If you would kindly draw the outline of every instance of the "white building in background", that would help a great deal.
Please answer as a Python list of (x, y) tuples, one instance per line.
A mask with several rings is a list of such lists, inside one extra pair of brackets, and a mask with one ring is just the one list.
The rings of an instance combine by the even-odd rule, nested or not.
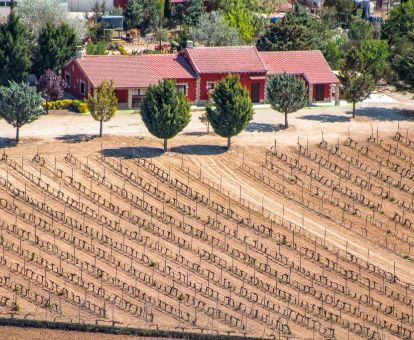
[(69, 11), (74, 12), (91, 12), (91, 11), (94, 6), (96, 2), (99, 2), (101, 5), (104, 1), (105, 3), (106, 8), (108, 11), (112, 11), (114, 6), (114, 0), (67, 0), (68, 6)]

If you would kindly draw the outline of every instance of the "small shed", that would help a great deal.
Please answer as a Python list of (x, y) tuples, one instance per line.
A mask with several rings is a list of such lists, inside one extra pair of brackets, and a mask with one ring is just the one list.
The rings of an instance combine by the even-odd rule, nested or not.
[(105, 15), (107, 16), (102, 16), (99, 21), (102, 25), (103, 30), (109, 30), (122, 31), (123, 29), (123, 22), (124, 18), (123, 16)]

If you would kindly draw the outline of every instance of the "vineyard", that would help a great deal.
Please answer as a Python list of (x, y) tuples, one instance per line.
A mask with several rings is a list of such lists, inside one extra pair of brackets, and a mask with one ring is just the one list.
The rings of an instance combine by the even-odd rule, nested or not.
[(65, 155), (37, 154), (30, 157), (18, 157), (14, 154), (1, 153), (0, 164), (0, 310), (2, 317), (8, 317), (78, 323), (105, 324), (115, 326), (269, 338), (410, 339), (414, 336), (414, 167), (414, 140), (399, 132), (383, 140), (373, 133), (366, 140), (356, 141), (349, 137), (332, 145), (323, 140), (317, 145), (299, 142), (295, 148), (280, 148), (276, 143), (264, 153), (261, 160), (237, 153), (202, 157), (191, 157), (178, 154), (153, 158), (105, 156), (104, 152), (85, 156), (69, 150)]

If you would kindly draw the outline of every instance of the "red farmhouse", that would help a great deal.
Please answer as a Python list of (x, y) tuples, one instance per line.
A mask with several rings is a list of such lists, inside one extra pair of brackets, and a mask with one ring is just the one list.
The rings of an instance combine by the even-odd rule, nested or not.
[(244, 46), (242, 47), (206, 47), (188, 48), (179, 54), (142, 55), (134, 56), (85, 56), (81, 54), (75, 59), (68, 62), (64, 67), (64, 74), (68, 87), (68, 92), (79, 98), (83, 98), (94, 94), (95, 89), (103, 80), (113, 80), (120, 108), (138, 108), (149, 85), (155, 84), (162, 79), (172, 79), (176, 81), (178, 91), (186, 95), (188, 100), (196, 104), (201, 104), (207, 101), (217, 82), (230, 74), (239, 74), (242, 85), (246, 87), (254, 103), (261, 103), (265, 101), (266, 80), (272, 75), (284, 73), (294, 74), (304, 79), (308, 90), (310, 101), (331, 101), (334, 93), (336, 105), (339, 100), (339, 81), (330, 68), (320, 51), (274, 52), (258, 52), (254, 46)]

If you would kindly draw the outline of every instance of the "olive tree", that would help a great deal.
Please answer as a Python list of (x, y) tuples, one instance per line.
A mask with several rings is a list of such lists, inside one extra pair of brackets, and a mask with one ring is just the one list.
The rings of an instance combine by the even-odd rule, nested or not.
[(16, 142), (19, 142), (19, 133), (20, 127), (37, 119), (41, 116), (43, 112), (41, 95), (37, 93), (35, 88), (30, 86), (26, 82), (18, 83), (11, 81), (8, 86), (0, 86), (0, 116), (4, 119), (16, 129)]

